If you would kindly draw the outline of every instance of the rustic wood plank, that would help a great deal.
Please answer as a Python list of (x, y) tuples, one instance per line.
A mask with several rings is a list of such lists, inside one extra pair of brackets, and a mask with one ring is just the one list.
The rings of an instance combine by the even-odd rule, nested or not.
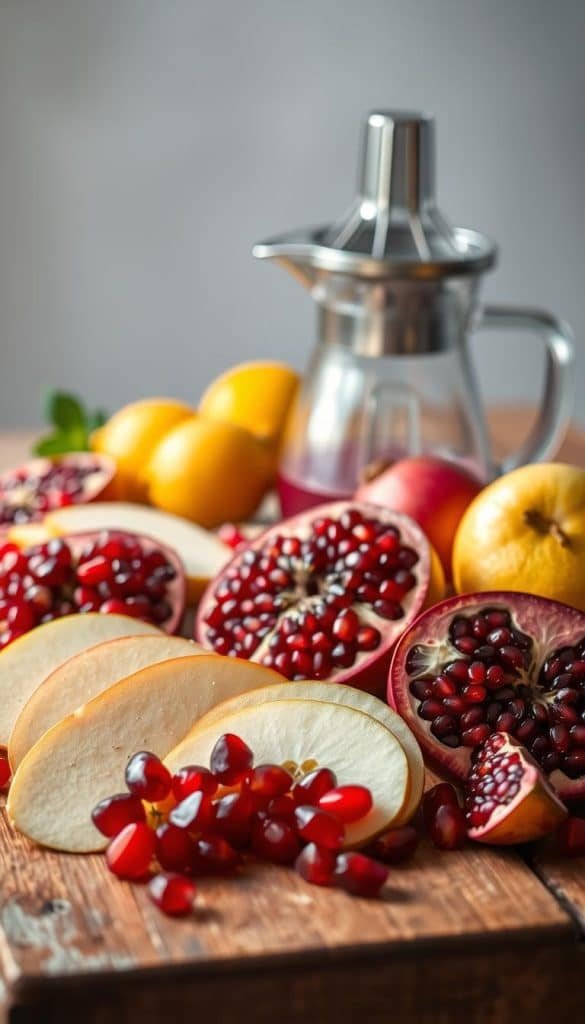
[(583, 935), (585, 935), (585, 858), (568, 859), (561, 856), (549, 845), (530, 858), (530, 862), (537, 875), (556, 898), (569, 912)]
[(41, 850), (14, 833), (3, 818), (0, 839), (0, 962), (10, 986), (36, 976), (47, 977), (112, 969), (123, 971), (159, 963), (209, 962), (370, 946), (382, 946), (388, 951), (411, 945), (414, 955), (419, 943), (435, 944), (453, 940), (469, 942), (502, 935), (520, 940), (536, 935), (567, 942), (574, 934), (569, 916), (514, 853), (471, 848), (457, 853), (443, 854), (424, 846), (410, 864), (393, 871), (384, 899), (377, 901), (356, 900), (340, 892), (310, 887), (289, 870), (261, 865), (251, 866), (235, 881), (204, 880), (200, 886), (201, 906), (192, 920), (173, 922), (154, 909), (144, 889), (117, 882), (106, 870), (102, 858), (67, 856)]

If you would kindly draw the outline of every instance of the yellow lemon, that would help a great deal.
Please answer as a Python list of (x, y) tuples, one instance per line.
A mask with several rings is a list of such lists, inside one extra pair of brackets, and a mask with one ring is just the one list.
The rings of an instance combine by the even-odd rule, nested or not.
[(142, 502), (146, 501), (146, 491), (143, 473), (144, 467), (156, 445), (167, 432), (180, 422), (194, 415), (194, 410), (185, 403), (172, 399), (152, 398), (138, 401), (125, 406), (112, 416), (103, 427), (94, 432), (91, 439), (91, 446), (94, 451), (111, 456), (116, 461), (117, 471), (113, 486), (113, 495), (116, 499)]
[(210, 384), (199, 403), (199, 412), (206, 417), (228, 422), (246, 430), (277, 448), (280, 442), (289, 409), (299, 387), (299, 377), (291, 368), (280, 362), (258, 361), (239, 364), (227, 371)]
[(212, 528), (228, 520), (241, 521), (253, 515), (272, 480), (272, 457), (263, 442), (238, 426), (196, 415), (181, 423), (167, 433), (154, 450), (145, 471), (149, 499), (151, 503), (167, 512), (182, 516), (207, 528)]

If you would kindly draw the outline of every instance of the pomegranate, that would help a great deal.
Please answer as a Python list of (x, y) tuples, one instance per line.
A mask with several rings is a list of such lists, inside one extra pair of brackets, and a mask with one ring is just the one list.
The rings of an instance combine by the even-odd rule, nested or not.
[(363, 689), (380, 690), (393, 645), (424, 605), (442, 597), (442, 572), (424, 534), (410, 518), (368, 505), (341, 502), (318, 507), (273, 527), (238, 551), (218, 577), (210, 584), (201, 601), (196, 627), (197, 639), (217, 653), (251, 659), (272, 667), (290, 679), (325, 679), (346, 682)]
[(419, 456), (400, 460), (393, 464), (384, 464), (372, 467), (374, 474), (357, 489), (355, 496), (356, 500), (375, 503), (389, 509), (406, 514), (416, 521), (426, 534), (441, 560), (446, 577), (450, 579), (453, 541), (457, 527), (467, 507), (482, 488), (481, 483), (462, 467), (444, 459), (428, 456)]
[(488, 592), (454, 597), (423, 613), (401, 640), (395, 650), (389, 677), (388, 699), (412, 728), (429, 759), (440, 769), (463, 781), (470, 771), (472, 752), (496, 732), (507, 732), (527, 748), (563, 800), (574, 800), (585, 795), (585, 613), (547, 599), (516, 592)]
[(465, 809), (469, 837), (483, 843), (508, 845), (541, 839), (553, 832), (567, 816), (566, 809), (546, 781), (535, 760), (512, 736), (502, 732), (492, 734), (474, 754), (474, 761), (467, 783)]
[(178, 555), (149, 538), (129, 533), (108, 531), (104, 533), (84, 533), (51, 540), (23, 551), (10, 543), (0, 544), (0, 649), (39, 624), (73, 613), (98, 612), (123, 614), (154, 623), (169, 633), (175, 633), (180, 625), (185, 605), (185, 578)]
[(115, 462), (107, 456), (85, 453), (77, 453), (53, 458), (37, 458), (0, 474), (0, 530), (18, 524), (41, 520), (47, 512), (74, 504), (90, 502), (101, 496), (115, 475)]

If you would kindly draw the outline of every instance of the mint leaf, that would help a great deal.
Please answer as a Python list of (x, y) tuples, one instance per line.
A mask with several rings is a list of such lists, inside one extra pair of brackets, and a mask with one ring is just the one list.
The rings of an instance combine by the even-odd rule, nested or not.
[(66, 433), (60, 432), (44, 436), (35, 443), (33, 447), (33, 453), (40, 456), (50, 456), (63, 454), (80, 449), (72, 446), (70, 436)]
[(86, 431), (86, 415), (82, 404), (71, 394), (59, 391), (53, 391), (46, 398), (46, 419), (60, 431), (69, 432), (76, 430)]

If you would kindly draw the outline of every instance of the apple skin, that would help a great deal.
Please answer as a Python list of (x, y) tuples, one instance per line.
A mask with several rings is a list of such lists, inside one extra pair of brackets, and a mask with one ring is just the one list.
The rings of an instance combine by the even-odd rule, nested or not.
[(481, 482), (465, 469), (449, 461), (431, 456), (419, 456), (400, 460), (385, 469), (373, 479), (360, 485), (354, 496), (356, 500), (375, 503), (391, 510), (407, 514), (416, 521), (423, 530), (440, 558), (446, 577), (449, 581), (452, 575), (451, 564), (453, 543), (457, 527), (469, 504), (482, 488)]

